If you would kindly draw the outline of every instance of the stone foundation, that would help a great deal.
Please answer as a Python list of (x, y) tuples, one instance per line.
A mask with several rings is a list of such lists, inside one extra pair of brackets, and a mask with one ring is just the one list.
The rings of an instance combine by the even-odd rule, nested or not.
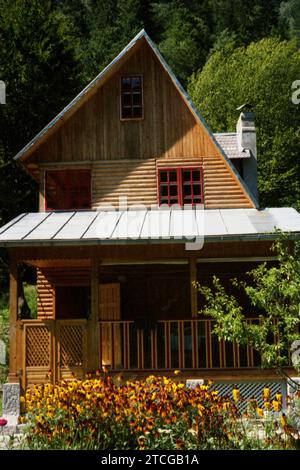
[(7, 383), (3, 385), (3, 416), (13, 416), (18, 417), (20, 414), (20, 387), (19, 383)]

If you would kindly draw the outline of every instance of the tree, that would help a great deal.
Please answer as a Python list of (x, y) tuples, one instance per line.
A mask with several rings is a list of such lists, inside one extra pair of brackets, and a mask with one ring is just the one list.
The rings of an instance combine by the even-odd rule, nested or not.
[(75, 59), (73, 50), (69, 39), (73, 35), (66, 19), (62, 14), (58, 14), (56, 2), (49, 0), (0, 0), (0, 42), (1, 46), (0, 67), (0, 77), (6, 83), (7, 95), (7, 104), (0, 108), (0, 213), (1, 225), (7, 220), (20, 213), (29, 210), (35, 210), (37, 205), (37, 194), (36, 187), (31, 179), (12, 161), (12, 157), (50, 121), (76, 94), (81, 87), (79, 66)]
[(234, 34), (239, 45), (247, 45), (254, 41), (276, 34), (280, 33), (278, 12), (282, 0), (211, 0), (210, 4), (213, 16), (215, 38), (217, 40), (219, 36), (227, 32)]
[[(263, 367), (279, 367), (286, 364), (293, 341), (300, 339), (299, 331), (300, 319), (300, 275), (299, 244), (298, 253), (292, 254), (286, 238), (280, 238), (273, 246), (273, 250), (278, 256), (278, 265), (269, 268), (265, 262), (248, 273), (249, 279), (248, 283), (233, 279), (232, 284), (242, 290), (251, 302), (251, 311), (246, 311), (233, 294), (228, 294), (218, 278), (214, 277), (213, 282), (213, 288), (196, 284), (199, 290), (206, 300), (206, 305), (199, 313), (212, 317), (216, 322), (214, 331), (218, 338), (228, 341), (234, 341), (243, 346), (249, 344), (260, 353)], [(246, 321), (247, 316), (256, 317), (259, 310), (259, 324), (251, 324)]]
[[(75, 34), (73, 27), (63, 12), (57, 10), (57, 2), (53, 0), (0, 0), (0, 79), (6, 82), (7, 96), (7, 104), (0, 107), (0, 222), (1, 226), (22, 212), (33, 211), (38, 207), (37, 186), (29, 176), (12, 160), (13, 156), (49, 122), (80, 90), (82, 83), (79, 63), (76, 59), (72, 41)], [(2, 286), (7, 287), (7, 278), (8, 266), (7, 253), (1, 249), (0, 258), (0, 277)]]
[(212, 43), (212, 34), (210, 28), (211, 23), (210, 18), (210, 10), (207, 0), (201, 3), (179, 0), (173, 0), (169, 2), (155, 2), (152, 6), (154, 16), (159, 26), (160, 31), (158, 44), (159, 48), (178, 79), (184, 84), (192, 73), (203, 66)]
[(199, 110), (214, 131), (234, 131), (238, 115), (236, 108), (243, 103), (247, 102), (253, 105), (256, 116), (258, 155), (258, 185), (262, 205), (278, 206), (291, 205), (300, 209), (300, 118), (299, 107), (292, 103), (292, 83), (299, 77), (300, 63), (300, 51), (294, 41), (281, 41), (277, 39), (265, 39), (245, 47), (235, 48), (233, 43), (229, 43), (222, 49), (218, 50), (210, 57), (203, 70), (193, 75), (189, 84), (189, 92)]
[(282, 2), (280, 6), (280, 22), (282, 23), (283, 27), (287, 32), (290, 38), (295, 38), (300, 46), (300, 0), (287, 0), (289, 1)]

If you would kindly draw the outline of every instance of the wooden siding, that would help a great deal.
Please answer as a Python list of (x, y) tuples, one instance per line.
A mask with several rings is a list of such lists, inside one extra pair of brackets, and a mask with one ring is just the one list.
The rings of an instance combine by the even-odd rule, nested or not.
[[(36, 155), (40, 163), (49, 162), (90, 160), (149, 159), (154, 157), (183, 158), (198, 157), (202, 155), (217, 155), (217, 151), (204, 130), (196, 121), (169, 77), (149, 47), (145, 44), (94, 95), (41, 147)], [(125, 75), (138, 74), (143, 75), (144, 87), (144, 119), (136, 121), (120, 120), (120, 78)]]
[[(58, 166), (77, 167), (80, 162), (89, 162), (93, 164), (92, 176), (93, 208), (97, 208), (104, 204), (116, 204), (120, 196), (127, 196), (129, 205), (142, 203), (148, 206), (157, 203), (156, 161), (165, 164), (165, 160), (183, 165), (192, 160), (203, 164), (204, 168), (205, 208), (253, 207), (252, 203), (230, 167), (221, 155), (207, 132), (190, 110), (168, 75), (147, 43), (145, 41), (128, 59), (82, 106), (54, 132), (28, 160), (28, 170), (37, 175), (37, 168), (40, 164), (43, 169)], [(134, 74), (142, 74), (144, 84), (144, 118), (136, 121), (120, 120), (120, 77)], [(43, 197), (41, 197), (41, 208), (43, 208)]]
[(114, 161), (101, 161), (94, 165), (92, 175), (92, 205), (93, 209), (98, 209), (105, 204), (117, 207), (119, 202), (119, 198), (126, 197), (128, 205), (144, 204), (148, 207), (157, 203), (156, 168), (155, 159), (145, 161), (136, 160), (130, 161), (131, 160), (122, 161), (118, 160)]
[(68, 268), (60, 267), (37, 269), (37, 294), (38, 304), (37, 309), (38, 315), (38, 319), (45, 320), (55, 318), (55, 286), (84, 286), (90, 284), (90, 268), (84, 267), (76, 267)]
[(45, 275), (44, 272), (38, 269), (37, 272), (37, 313), (38, 319), (43, 320), (52, 319), (55, 315), (54, 309), (55, 307), (55, 290), (53, 284), (51, 284)]

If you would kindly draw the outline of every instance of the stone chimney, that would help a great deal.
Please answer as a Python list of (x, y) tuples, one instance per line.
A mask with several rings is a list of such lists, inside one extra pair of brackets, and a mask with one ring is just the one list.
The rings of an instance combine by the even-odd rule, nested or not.
[(258, 200), (257, 175), (257, 156), (256, 137), (255, 118), (255, 114), (249, 111), (243, 110), (240, 115), (239, 119), (237, 123), (237, 135), (238, 147), (240, 152), (247, 152), (249, 155), (249, 157), (243, 159), (243, 178), (248, 187), (256, 199)]

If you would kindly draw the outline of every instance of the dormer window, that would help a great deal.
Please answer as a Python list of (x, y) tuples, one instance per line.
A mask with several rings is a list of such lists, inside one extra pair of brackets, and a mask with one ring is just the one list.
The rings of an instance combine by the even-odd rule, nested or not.
[(203, 185), (203, 171), (201, 167), (193, 167), (189, 168), (185, 167), (163, 168), (158, 170), (158, 187), (159, 195), (158, 193), (159, 205), (165, 204), (169, 206), (176, 204), (181, 206), (188, 205), (194, 206), (198, 204), (203, 204), (204, 200)]
[(91, 174), (90, 170), (75, 170), (50, 170), (45, 172), (45, 180), (46, 210), (82, 210), (91, 208)]
[(142, 77), (137, 75), (138, 76), (125, 76), (121, 78), (121, 120), (126, 120), (143, 119), (143, 86)]

